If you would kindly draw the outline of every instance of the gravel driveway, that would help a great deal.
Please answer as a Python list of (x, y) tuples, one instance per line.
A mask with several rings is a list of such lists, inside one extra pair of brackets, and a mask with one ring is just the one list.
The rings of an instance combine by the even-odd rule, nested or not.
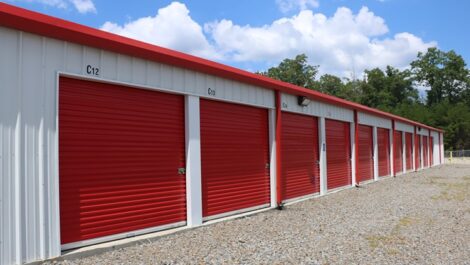
[(111, 251), (96, 256), (60, 262), (64, 264), (470, 264), (470, 165), (445, 165), (428, 170), (387, 179), (358, 188), (351, 189), (288, 206), (284, 211), (272, 210), (247, 217), (198, 228), (159, 238), (155, 242)]

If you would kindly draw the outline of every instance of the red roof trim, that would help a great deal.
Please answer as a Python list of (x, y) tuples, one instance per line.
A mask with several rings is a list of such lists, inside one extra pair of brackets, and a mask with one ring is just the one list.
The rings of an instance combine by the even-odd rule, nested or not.
[(306, 96), (313, 99), (368, 113), (436, 131), (443, 132), (443, 130), (431, 127), (405, 118), (325, 94), (255, 74), (239, 69), (204, 59), (183, 53), (160, 47), (93, 28), (10, 5), (0, 2), (0, 26), (8, 27), (27, 32), (48, 37), (115, 52), (175, 66), (222, 77), (274, 90), (292, 94)]

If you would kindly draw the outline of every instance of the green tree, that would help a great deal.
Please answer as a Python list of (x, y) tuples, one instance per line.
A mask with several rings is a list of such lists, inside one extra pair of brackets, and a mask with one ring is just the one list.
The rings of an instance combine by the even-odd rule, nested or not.
[(469, 71), (466, 67), (464, 59), (453, 51), (445, 52), (434, 47), (428, 49), (426, 53), (419, 52), (416, 60), (411, 63), (411, 69), (414, 75), (415, 80), (420, 84), (430, 88), (427, 95), (427, 102), (429, 106), (447, 100), (451, 103), (456, 103), (461, 101), (463, 95), (466, 94), (470, 86), (469, 83)]
[(365, 77), (361, 84), (362, 97), (360, 103), (372, 107), (379, 108), (383, 110), (391, 111), (399, 105), (402, 104), (412, 104), (418, 101), (418, 90), (413, 86), (413, 82), (410, 71), (407, 70), (401, 71), (388, 65), (384, 71), (378, 68), (373, 68), (375, 69), (365, 71)]
[(428, 124), (438, 127), (443, 128), (445, 131), (444, 143), (446, 148), (450, 148), (455, 150), (460, 149), (470, 149), (470, 105), (465, 104), (463, 101), (455, 104), (445, 101), (435, 104), (431, 107), (432, 119)]
[(265, 72), (258, 73), (266, 76), (302, 87), (313, 89), (317, 86), (316, 85), (315, 78), (318, 72), (318, 66), (313, 66), (308, 64), (307, 60), (307, 56), (305, 54), (301, 54), (292, 59), (284, 59), (278, 66), (270, 68)]
[(318, 87), (321, 92), (331, 95), (335, 96), (339, 96), (340, 95), (342, 90), (343, 90), (344, 85), (342, 81), (339, 77), (329, 74), (325, 74), (320, 77), (320, 78), (318, 82)]

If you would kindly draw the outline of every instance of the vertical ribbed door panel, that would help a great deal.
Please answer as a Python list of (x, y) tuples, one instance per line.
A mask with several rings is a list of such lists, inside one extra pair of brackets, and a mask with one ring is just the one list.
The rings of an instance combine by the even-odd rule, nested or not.
[(333, 120), (326, 119), (326, 128), (327, 172), (327, 188), (332, 189), (346, 186), (351, 184), (351, 153), (350, 130), (350, 123)]
[(264, 205), (270, 203), (269, 154), (268, 113), (266, 109), (208, 100), (201, 100), (201, 148), (203, 217), (207, 217)]
[(184, 98), (180, 96), (101, 83), (65, 78), (60, 78), (59, 91), (59, 164), (61, 243), (64, 244), (181, 222), (186, 220), (186, 205), (185, 176), (178, 174), (178, 169), (185, 166), (184, 109)]
[(415, 167), (417, 171), (420, 168), (421, 164), (421, 143), (420, 136), (416, 134), (415, 137)]
[(357, 173), (356, 177), (358, 182), (365, 181), (373, 179), (373, 144), (372, 131), (372, 127), (363, 125), (359, 125), (358, 136), (359, 141), (358, 150), (358, 154)]
[(427, 136), (423, 136), (423, 167), (428, 167), (428, 138)]
[(406, 150), (406, 169), (408, 170), (412, 170), (413, 164), (412, 157), (413, 159), (412, 146), (412, 133), (406, 133), (405, 136), (406, 144), (405, 142)]
[(294, 198), (319, 192), (319, 166), (318, 162), (319, 158), (318, 149), (318, 121), (316, 117), (302, 115), (284, 112), (282, 115), (281, 150), (282, 154), (282, 194), (283, 200)]
[(378, 152), (378, 156), (379, 162), (378, 160), (379, 177), (382, 177), (390, 175), (390, 142), (389, 129), (379, 128), (377, 128), (377, 138)]
[(403, 170), (403, 154), (402, 149), (403, 151), (402, 142), (402, 132), (400, 131), (394, 131), (394, 137), (393, 141), (394, 151), (394, 171), (395, 175), (402, 172)]

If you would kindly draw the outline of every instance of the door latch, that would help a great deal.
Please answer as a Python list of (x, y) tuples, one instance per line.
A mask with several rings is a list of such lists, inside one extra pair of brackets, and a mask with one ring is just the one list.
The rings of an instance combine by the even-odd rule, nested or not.
[(179, 168), (178, 169), (178, 174), (180, 175), (184, 175), (186, 173), (186, 169), (183, 167)]

